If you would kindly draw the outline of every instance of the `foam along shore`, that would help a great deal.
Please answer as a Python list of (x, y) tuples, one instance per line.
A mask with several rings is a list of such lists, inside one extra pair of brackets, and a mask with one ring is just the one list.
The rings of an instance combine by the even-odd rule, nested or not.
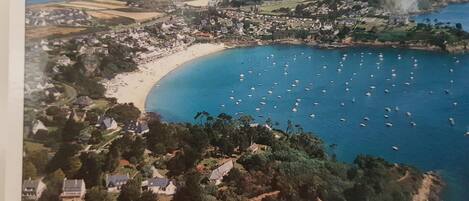
[(155, 84), (166, 75), (180, 66), (185, 63), (196, 58), (214, 53), (226, 49), (225, 44), (195, 44), (183, 50), (161, 58), (149, 63), (140, 65), (138, 70), (133, 72), (120, 74), (115, 77), (114, 78), (103, 83), (106, 88), (106, 96), (116, 98), (119, 103), (132, 103), (142, 111), (145, 111), (145, 103), (147, 95)]

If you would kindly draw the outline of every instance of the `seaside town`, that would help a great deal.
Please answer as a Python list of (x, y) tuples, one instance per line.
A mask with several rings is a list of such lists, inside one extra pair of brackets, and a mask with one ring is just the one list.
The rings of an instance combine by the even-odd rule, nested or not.
[(157, 113), (144, 112), (145, 97), (156, 82), (168, 73), (189, 60), (228, 48), (269, 44), (304, 44), (320, 48), (341, 48), (353, 46), (386, 46), (455, 53), (468, 52), (469, 35), (459, 23), (451, 24), (431, 19), (424, 23), (413, 20), (412, 15), (433, 10), (454, 2), (443, 0), (423, 0), (407, 7), (378, 0), (290, 0), (274, 1), (240, 0), (223, 1), (218, 0), (173, 1), (165, 0), (76, 0), (29, 5), (26, 10), (26, 48), (23, 175), (22, 200), (60, 201), (137, 201), (174, 200), (178, 201), (227, 200), (271, 201), (276, 200), (356, 201), (371, 200), (437, 200), (445, 182), (434, 172), (423, 173), (413, 167), (388, 162), (380, 158), (368, 156), (358, 156), (352, 164), (339, 163), (325, 150), (329, 148), (317, 137), (298, 128), (285, 131), (273, 129), (272, 123), (255, 123), (249, 115), (236, 119), (226, 114), (214, 116), (205, 112), (195, 114), (195, 124), (165, 123)]

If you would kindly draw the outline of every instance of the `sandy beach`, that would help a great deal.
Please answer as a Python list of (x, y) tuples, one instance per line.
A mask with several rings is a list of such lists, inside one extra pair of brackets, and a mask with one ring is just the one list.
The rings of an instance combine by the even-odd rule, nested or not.
[(214, 53), (226, 49), (226, 46), (222, 44), (195, 44), (186, 49), (161, 58), (149, 63), (145, 64), (139, 66), (139, 70), (129, 73), (118, 74), (116, 77), (103, 83), (106, 88), (106, 97), (115, 97), (119, 103), (128, 103), (132, 102), (138, 108), (142, 111), (145, 111), (145, 103), (147, 95), (155, 84), (166, 75), (180, 66), (185, 63), (196, 58)]

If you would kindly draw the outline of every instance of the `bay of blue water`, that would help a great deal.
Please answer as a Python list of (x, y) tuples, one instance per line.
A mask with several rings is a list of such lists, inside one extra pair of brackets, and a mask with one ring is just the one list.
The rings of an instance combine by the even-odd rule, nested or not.
[[(174, 71), (158, 82), (147, 97), (146, 110), (161, 113), (165, 120), (175, 122), (192, 122), (196, 112), (207, 111), (214, 116), (222, 112), (236, 116), (247, 114), (253, 116), (257, 122), (263, 122), (269, 117), (278, 122), (277, 128), (285, 129), (287, 120), (301, 125), (305, 131), (311, 131), (319, 136), (328, 144), (339, 144), (335, 152), (340, 160), (350, 162), (359, 154), (369, 154), (383, 157), (389, 161), (408, 164), (419, 168), (424, 171), (434, 170), (442, 174), (448, 185), (444, 192), (445, 200), (456, 201), (469, 200), (469, 137), (464, 136), (469, 127), (469, 55), (453, 55), (442, 53), (397, 49), (355, 48), (330, 50), (299, 46), (274, 45), (246, 48), (231, 49), (195, 60)], [(450, 125), (449, 118), (454, 118), (455, 126)], [(392, 151), (392, 146), (398, 146), (400, 151)], [(384, 123), (392, 123), (392, 127), (387, 127)], [(416, 126), (411, 126), (410, 122), (415, 122)], [(363, 119), (369, 117), (368, 122)], [(361, 123), (367, 126), (362, 128)]]
[(454, 25), (456, 23), (461, 23), (465, 31), (469, 31), (469, 17), (468, 13), (469, 9), (469, 3), (463, 3), (459, 4), (450, 4), (446, 7), (436, 11), (416, 16), (413, 18), (418, 22), (423, 22), (425, 23), (427, 19), (431, 19), (431, 23), (434, 23), (434, 19), (438, 19), (438, 22), (442, 22), (444, 23), (449, 22)]
[(54, 2), (59, 2), (64, 0), (26, 0), (26, 4), (29, 5), (36, 4), (40, 4)]

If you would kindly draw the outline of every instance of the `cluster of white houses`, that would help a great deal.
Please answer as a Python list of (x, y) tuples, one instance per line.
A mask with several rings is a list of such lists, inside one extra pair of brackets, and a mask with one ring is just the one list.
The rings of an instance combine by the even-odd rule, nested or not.
[[(83, 201), (85, 197), (86, 191), (86, 185), (83, 179), (70, 179), (64, 178), (62, 185), (62, 191), (60, 194), (60, 199), (63, 201)], [(142, 182), (142, 191), (151, 191), (156, 194), (172, 195), (176, 193), (177, 188), (173, 181), (169, 179), (165, 178), (150, 178)], [(22, 192), (22, 200), (38, 200), (47, 188), (43, 181), (38, 179), (34, 180), (29, 179), (23, 181)], [(109, 193), (120, 193), (122, 186), (126, 184), (130, 179), (129, 175), (122, 175), (116, 174), (114, 175), (106, 175), (105, 182), (105, 187)]]
[(57, 25), (78, 26), (87, 26), (91, 24), (92, 17), (83, 11), (79, 9), (71, 8), (64, 8), (60, 9), (27, 9), (25, 13), (25, 24), (29, 26), (44, 26)]
[[(70, 179), (64, 178), (62, 186), (62, 191), (60, 195), (61, 201), (84, 201), (86, 190), (86, 186), (83, 179)], [(173, 180), (166, 178), (153, 177), (142, 181), (141, 185), (142, 191), (151, 191), (156, 194), (173, 195), (177, 192), (177, 186)], [(32, 179), (23, 180), (22, 195), (23, 200), (38, 200), (47, 187), (41, 179), (32, 180)], [(128, 174), (107, 174), (105, 177), (105, 187), (109, 193), (120, 193), (122, 186), (126, 184), (131, 178)], [(222, 182), (224, 176), (225, 176), (231, 171), (234, 166), (234, 161), (230, 159), (217, 168), (210, 172), (209, 179), (213, 184), (218, 185)], [(252, 151), (257, 150), (257, 146), (255, 147), (251, 146)]]

